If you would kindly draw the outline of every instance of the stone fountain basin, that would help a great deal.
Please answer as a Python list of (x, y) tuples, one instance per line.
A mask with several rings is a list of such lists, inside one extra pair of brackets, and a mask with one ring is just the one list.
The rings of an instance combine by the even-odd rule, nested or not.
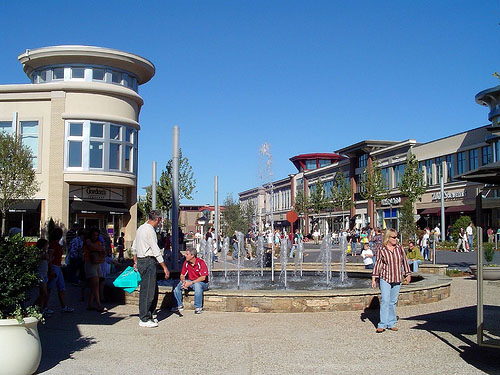
[[(248, 312), (261, 313), (265, 312), (284, 313), (314, 312), (347, 311), (363, 310), (369, 308), (378, 308), (380, 293), (379, 289), (363, 288), (355, 288), (351, 289), (303, 290), (248, 290), (210, 289), (204, 293), (204, 310), (208, 311), (231, 312)], [(450, 297), (451, 278), (445, 276), (432, 274), (420, 274), (421, 280), (402, 286), (399, 296), (398, 306), (415, 305), (436, 302)], [(159, 298), (162, 308), (168, 308), (173, 306), (172, 288), (159, 286)], [(122, 301), (127, 304), (138, 304), (139, 293), (136, 291), (131, 294), (125, 293)], [(193, 302), (193, 295), (191, 291), (188, 296), (184, 298), (184, 305), (186, 309), (194, 309)], [(368, 272), (365, 277), (370, 277)]]

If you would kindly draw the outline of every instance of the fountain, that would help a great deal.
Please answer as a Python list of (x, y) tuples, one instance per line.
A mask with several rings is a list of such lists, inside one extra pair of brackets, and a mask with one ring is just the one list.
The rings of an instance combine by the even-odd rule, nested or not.
[(261, 277), (263, 276), (265, 259), (264, 240), (263, 234), (259, 234), (257, 240), (256, 255), (257, 265), (260, 266), (260, 273)]
[(281, 241), (280, 250), (280, 261), (281, 269), (279, 279), (282, 282), (285, 289), (287, 288), (287, 270), (288, 248), (288, 243), (289, 241), (287, 236), (285, 235)]
[(223, 241), (222, 251), (223, 255), (224, 265), (224, 276), (226, 280), (227, 278), (227, 258), (229, 250), (229, 238), (227, 237), (225, 237)]

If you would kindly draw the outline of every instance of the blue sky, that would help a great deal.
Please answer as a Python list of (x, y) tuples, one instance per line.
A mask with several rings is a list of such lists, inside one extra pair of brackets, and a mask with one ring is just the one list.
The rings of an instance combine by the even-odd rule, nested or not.
[(28, 82), (16, 57), (26, 49), (61, 44), (87, 44), (119, 49), (138, 54), (152, 61), (158, 69), (154, 78), (139, 89), (145, 103), (141, 112), (139, 187), (149, 185), (151, 178), (151, 164), (154, 159), (162, 169), (171, 157), (171, 128), (177, 124), (181, 130), (181, 148), (193, 167), (198, 182), (193, 204), (213, 203), (213, 176), (219, 175), (219, 200), (259, 185), (259, 147), (267, 141), (272, 147), (274, 179), (280, 179), (296, 171), (288, 158), (301, 153), (333, 151), (364, 139), (415, 140), (424, 142), (487, 124), (487, 110), (474, 102), (475, 93), (500, 83), (491, 73), (500, 70), (500, 22), (498, 1), (263, 1), (142, 1), (62, 2), (22, 2), (0, 1), (1, 34), (0, 84)]

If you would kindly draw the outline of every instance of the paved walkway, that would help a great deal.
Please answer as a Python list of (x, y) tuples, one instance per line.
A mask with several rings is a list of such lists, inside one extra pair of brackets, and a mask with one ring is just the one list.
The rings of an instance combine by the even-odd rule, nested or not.
[[(38, 372), (45, 374), (195, 374), (354, 374), (375, 373), (412, 374), (500, 374), (499, 350), (479, 349), (475, 344), (475, 323), (476, 281), (469, 278), (454, 278), (452, 285), (452, 296), (446, 300), (426, 305), (402, 307), (398, 309), (400, 331), (375, 334), (375, 325), (378, 320), (378, 311), (352, 312), (283, 314), (221, 313), (207, 311), (199, 316), (188, 310), (181, 315), (159, 312), (160, 327), (152, 329), (139, 328), (136, 306), (109, 306), (111, 312), (102, 314), (86, 311), (83, 303), (79, 301), (79, 289), (68, 289), (68, 296), (77, 310), (72, 314), (55, 313), (40, 329), (44, 355)], [(499, 298), (498, 294), (494, 299), (498, 307)], [(54, 298), (50, 306), (57, 305)]]

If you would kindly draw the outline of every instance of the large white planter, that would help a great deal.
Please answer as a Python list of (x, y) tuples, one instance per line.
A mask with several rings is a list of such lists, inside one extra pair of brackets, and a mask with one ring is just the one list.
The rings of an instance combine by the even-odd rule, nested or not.
[(36, 371), (40, 363), (42, 350), (37, 327), (38, 319), (32, 317), (24, 318), (24, 323), (20, 324), (16, 319), (0, 319), (0, 375), (31, 375)]
[[(500, 267), (483, 266), (483, 280), (500, 280)], [(477, 279), (477, 266), (473, 265), (475, 266), (470, 266), (470, 268), (475, 278), (476, 277)]]

